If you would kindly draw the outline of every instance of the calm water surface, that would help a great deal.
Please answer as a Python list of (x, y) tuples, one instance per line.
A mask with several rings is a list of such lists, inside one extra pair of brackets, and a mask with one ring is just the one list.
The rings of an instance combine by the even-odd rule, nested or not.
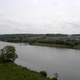
[(7, 45), (13, 45), (15, 46), (17, 51), (16, 51), (19, 56), (19, 57), (16, 61), (16, 63), (27, 67), (33, 70), (37, 70), (38, 71), (43, 70), (48, 71), (46, 72), (50, 75), (52, 75), (57, 72), (59, 73), (59, 80), (80, 80), (80, 50), (67, 49), (59, 48), (42, 47), (37, 46), (33, 46), (22, 44), (16, 44), (4, 42), (0, 42), (0, 48), (2, 48)]

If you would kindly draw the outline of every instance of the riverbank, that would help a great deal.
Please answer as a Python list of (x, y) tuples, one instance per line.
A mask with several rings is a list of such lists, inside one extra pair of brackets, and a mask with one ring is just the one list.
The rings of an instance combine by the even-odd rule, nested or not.
[(53, 44), (47, 43), (37, 43), (39, 42), (32, 43), (26, 42), (28, 43), (24, 42), (17, 42), (5, 41), (1, 41), (4, 42), (13, 43), (18, 44), (16, 43), (21, 44), (27, 45), (31, 45), (35, 46), (33, 45), (38, 46), (50, 47), (57, 48), (61, 48), (74, 49), (78, 49), (79, 51), (80, 47), (80, 44), (73, 46), (61, 44), (57, 44), (51, 43)]
[(43, 46), (50, 47), (60, 48), (64, 48), (73, 49), (80, 49), (80, 45), (79, 45), (72, 47), (67, 45), (57, 44), (51, 44), (47, 43), (49, 44), (45, 43), (33, 43), (29, 45)]
[(33, 45), (45, 46), (52, 47), (65, 48), (76, 49), (80, 49), (80, 34), (73, 34), (69, 35), (65, 34), (3, 34), (5, 35), (0, 35), (0, 40), (3, 41), (15, 43), (21, 43)]
[[(46, 77), (41, 76), (41, 74), (39, 72), (33, 71), (24, 67), (20, 66), (16, 64), (8, 63), (4, 63), (0, 64), (0, 80), (52, 80)], [(51, 79), (54, 80), (56, 79)]]

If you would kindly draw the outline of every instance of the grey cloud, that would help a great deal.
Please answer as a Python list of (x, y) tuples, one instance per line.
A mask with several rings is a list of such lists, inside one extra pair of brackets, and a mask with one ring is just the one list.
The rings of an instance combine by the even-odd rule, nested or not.
[[(62, 33), (80, 33), (79, 30), (80, 30), (79, 26), (80, 28), (80, 1), (78, 0), (0, 0), (0, 32), (2, 33), (7, 33), (7, 30), (10, 34), (11, 32), (16, 33), (16, 32), (19, 33), (27, 32), (34, 33), (57, 33), (55, 32)], [(2, 32), (1, 31), (2, 29)]]

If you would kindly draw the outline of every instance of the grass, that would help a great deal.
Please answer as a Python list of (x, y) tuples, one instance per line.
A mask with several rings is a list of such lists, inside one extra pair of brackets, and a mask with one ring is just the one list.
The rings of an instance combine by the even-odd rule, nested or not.
[(35, 43), (31, 44), (31, 45), (44, 46), (50, 47), (61, 48), (70, 48), (72, 47), (62, 44), (55, 44), (43, 43)]
[(26, 68), (15, 64), (9, 63), (4, 63), (6, 64), (2, 63), (1, 65), (0, 63), (0, 80), (51, 80), (47, 78), (40, 75), (40, 73), (33, 71), (30, 70)]

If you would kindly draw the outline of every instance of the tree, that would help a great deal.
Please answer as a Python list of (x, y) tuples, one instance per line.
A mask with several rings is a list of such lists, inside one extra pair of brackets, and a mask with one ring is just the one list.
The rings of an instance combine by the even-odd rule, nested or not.
[(40, 71), (40, 74), (45, 77), (47, 77), (47, 73), (44, 71)]
[(10, 62), (14, 63), (15, 59), (18, 57), (16, 53), (16, 50), (14, 46), (5, 46), (4, 48), (0, 50), (0, 61), (3, 62)]
[(50, 80), (58, 80), (58, 79), (54, 77)]

